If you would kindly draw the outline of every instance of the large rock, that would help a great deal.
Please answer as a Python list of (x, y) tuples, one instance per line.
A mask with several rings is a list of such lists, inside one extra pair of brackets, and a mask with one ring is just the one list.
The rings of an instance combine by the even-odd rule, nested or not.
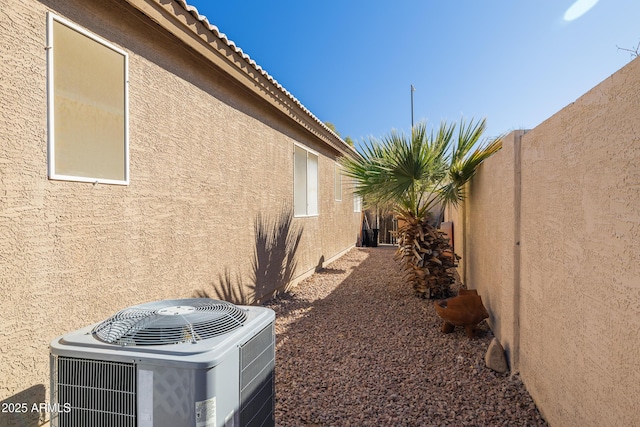
[(497, 372), (501, 373), (505, 373), (509, 370), (506, 359), (504, 350), (497, 338), (493, 338), (489, 346), (485, 356), (485, 363), (487, 367)]

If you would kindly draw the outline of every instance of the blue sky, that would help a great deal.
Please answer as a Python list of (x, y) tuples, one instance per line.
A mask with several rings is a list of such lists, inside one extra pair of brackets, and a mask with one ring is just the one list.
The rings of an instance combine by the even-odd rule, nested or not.
[(411, 85), (414, 85), (414, 120), (436, 125), (442, 120), (453, 121), (486, 117), (488, 124), (486, 136), (495, 136), (511, 130), (534, 127), (576, 99), (629, 62), (631, 54), (616, 47), (635, 49), (640, 41), (640, 0), (578, 0), (592, 9), (570, 22), (563, 17), (576, 0), (385, 0), (326, 0), (320, 1), (266, 0), (229, 1), (187, 0), (322, 121), (332, 122), (343, 137), (349, 136), (357, 142), (370, 136), (379, 137), (395, 129), (408, 132), (411, 125)]

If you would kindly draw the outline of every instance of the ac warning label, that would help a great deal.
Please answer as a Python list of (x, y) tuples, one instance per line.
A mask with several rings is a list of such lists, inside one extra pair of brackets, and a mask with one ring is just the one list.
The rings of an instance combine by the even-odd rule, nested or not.
[(216, 398), (215, 397), (202, 401), (198, 401), (195, 405), (195, 409), (196, 427), (216, 427)]

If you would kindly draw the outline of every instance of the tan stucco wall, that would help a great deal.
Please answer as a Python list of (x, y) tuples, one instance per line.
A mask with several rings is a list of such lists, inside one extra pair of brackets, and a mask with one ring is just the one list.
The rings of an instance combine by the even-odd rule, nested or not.
[(635, 60), (564, 109), (521, 137), (521, 180), (520, 193), (514, 185), (518, 173), (516, 151), (518, 135), (510, 134), (502, 151), (487, 161), (471, 184), (469, 198), (464, 208), (449, 215), (464, 226), (464, 273), (471, 287), (478, 288), (490, 312), (494, 331), (510, 354), (512, 369), (518, 371), (543, 414), (552, 426), (605, 426), (640, 425), (640, 289), (640, 60)]
[[(256, 244), (255, 223), (259, 217), (272, 222), (293, 202), (293, 149), (295, 141), (319, 152), (319, 217), (292, 219), (293, 228), (302, 230), (295, 277), (313, 270), (321, 259), (328, 260), (354, 245), (361, 215), (353, 212), (353, 199), (344, 183), (342, 202), (334, 201), (334, 166), (338, 151), (194, 53), (132, 7), (120, 1), (0, 1), (0, 8), (5, 16), (0, 22), (1, 65), (0, 92), (0, 287), (0, 400), (48, 402), (49, 367), (48, 344), (56, 336), (101, 320), (127, 306), (154, 300), (191, 297), (197, 289), (211, 293), (227, 271), (234, 285), (252, 283)], [(130, 109), (130, 186), (55, 181), (47, 179), (46, 14), (50, 10), (112, 42), (129, 53)]]
[(515, 341), (515, 325), (518, 313), (514, 311), (514, 300), (517, 296), (513, 285), (515, 280), (514, 258), (517, 254), (516, 234), (515, 168), (514, 161), (522, 131), (511, 133), (505, 137), (502, 150), (487, 160), (472, 181), (465, 187), (466, 201), (457, 210), (448, 212), (446, 216), (454, 222), (454, 246), (456, 253), (462, 257), (459, 264), (459, 271), (462, 281), (470, 288), (478, 290), (490, 315), (489, 322), (495, 335), (500, 338), (512, 364), (518, 352), (514, 351)]

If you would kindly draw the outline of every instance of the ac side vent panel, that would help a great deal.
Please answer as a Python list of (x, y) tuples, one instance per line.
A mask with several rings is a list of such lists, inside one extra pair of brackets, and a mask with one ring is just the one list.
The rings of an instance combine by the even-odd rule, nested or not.
[(52, 357), (52, 367), (56, 369), (52, 392), (58, 397), (53, 401), (68, 405), (71, 409), (67, 412), (61, 411), (53, 416), (51, 422), (52, 427), (112, 426), (117, 427), (136, 427), (136, 370), (133, 364), (80, 359), (67, 357)]
[(273, 324), (265, 328), (240, 348), (240, 382), (241, 402), (240, 425), (244, 427), (273, 426), (275, 422), (274, 406), (275, 402), (275, 333)]

